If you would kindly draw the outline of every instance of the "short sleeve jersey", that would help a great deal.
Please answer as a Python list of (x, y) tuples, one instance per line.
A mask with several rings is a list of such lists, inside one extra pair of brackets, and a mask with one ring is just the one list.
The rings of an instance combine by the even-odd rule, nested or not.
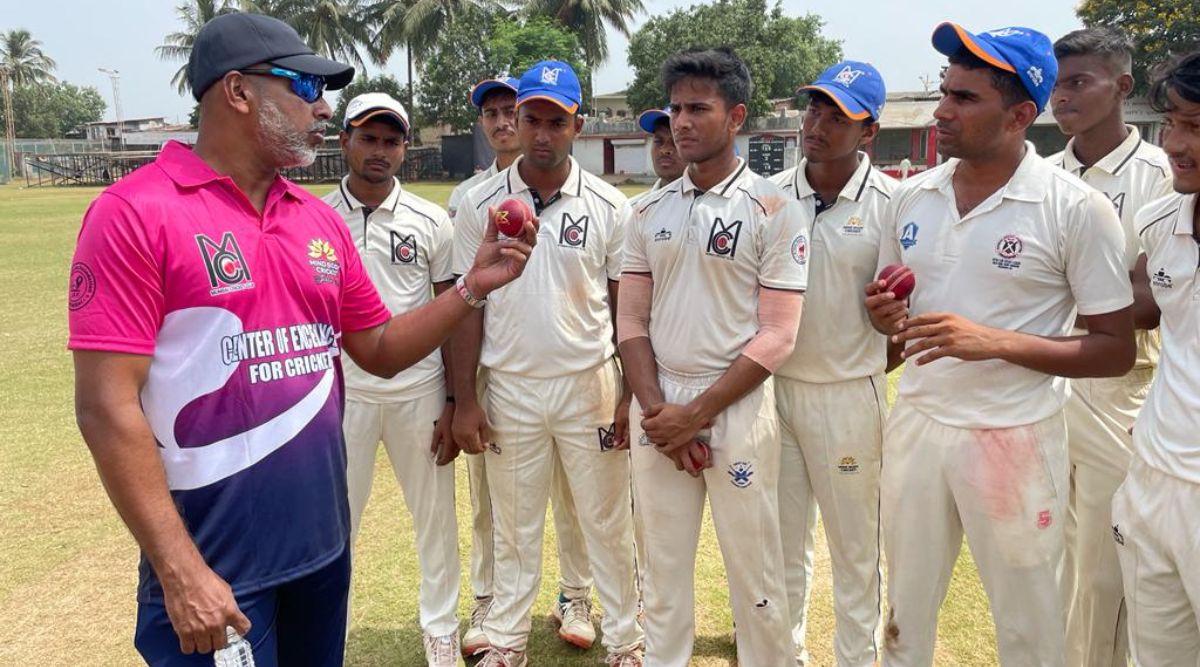
[(496, 160), (495, 160), (485, 169), (476, 173), (456, 186), (452, 191), (448, 201), (447, 210), (449, 217), (453, 220), (456, 216), (458, 208), (468, 192), (477, 185), (485, 181), (494, 176), (498, 172)]
[[(956, 158), (898, 185), (887, 208), (878, 267), (900, 262), (913, 269), (917, 285), (910, 299), (910, 315), (937, 312), (953, 313), (985, 326), (1043, 336), (1068, 336), (1077, 310), (1084, 315), (1106, 314), (1130, 306), (1133, 292), (1124, 263), (1125, 239), (1111, 202), (1095, 189), (1036, 155), (1032, 143), (1026, 143), (1026, 155), (1008, 182), (965, 216), (958, 214), (952, 179), (959, 162)], [(999, 360), (967, 361), (946, 357), (925, 365), (907, 364), (900, 381), (899, 396), (924, 414), (949, 426), (961, 428), (1004, 428), (1034, 423), (1062, 409), (1068, 395), (1067, 380)]]
[[(1075, 155), (1073, 138), (1064, 151), (1048, 158), (1050, 162), (1077, 176), (1110, 199), (1121, 221), (1126, 241), (1124, 260), (1127, 269), (1132, 270), (1141, 250), (1134, 219), (1140, 209), (1148, 203), (1173, 193), (1169, 161), (1162, 149), (1143, 140), (1136, 127), (1128, 126), (1129, 133), (1124, 141), (1109, 154), (1090, 167), (1085, 167)], [(1159, 336), (1157, 331), (1138, 330), (1137, 335), (1137, 358), (1134, 368), (1154, 368), (1159, 355)]]
[(705, 192), (696, 187), (689, 174), (640, 200), (637, 208), (632, 210), (625, 253), (624, 274), (648, 274), (653, 282), (649, 331), (657, 362), (676, 373), (704, 375), (726, 372), (758, 331), (758, 293), (763, 288), (804, 292), (808, 283), (809, 231), (813, 216), (772, 182), (752, 172), (741, 159), (736, 169), (725, 179)]
[[(812, 229), (808, 288), (794, 352), (775, 373), (780, 376), (815, 383), (841, 382), (884, 373), (887, 361), (887, 340), (873, 328), (862, 301), (864, 286), (874, 278), (879, 248), (884, 209), (897, 182), (873, 167), (865, 154), (860, 154), (860, 164), (834, 202), (816, 213)], [(798, 166), (775, 175), (770, 179), (808, 211), (817, 211), (817, 195), (805, 177), (807, 161), (803, 160)]]
[[(69, 348), (150, 356), (149, 376), (141, 394), (142, 409), (157, 441), (169, 488), (183, 520), (204, 559), (240, 595), (308, 574), (341, 556), (349, 535), (342, 415), (341, 333), (371, 328), (385, 322), (389, 315), (362, 265), (344, 223), (325, 203), (281, 177), (271, 186), (261, 217), (230, 178), (217, 174), (184, 145), (168, 142), (155, 162), (134, 172), (101, 194), (85, 214), (69, 278)], [(161, 600), (161, 585), (143, 558), (138, 599)]]
[[(494, 370), (540, 378), (558, 377), (590, 369), (610, 359), (615, 353), (608, 283), (619, 279), (628, 207), (627, 197), (601, 179), (581, 169), (571, 157), (569, 175), (557, 195), (542, 194), (545, 207), (537, 213), (540, 223), (537, 245), (521, 277), (489, 294), (484, 311), (484, 334), (480, 356), (481, 365)], [(461, 275), (469, 269), (487, 228), (487, 210), (510, 198), (518, 198), (534, 209), (533, 193), (520, 177), (520, 158), (508, 168), (471, 189), (459, 207), (455, 217), (454, 272)]]
[[(344, 220), (368, 274), (391, 313), (405, 313), (416, 309), (432, 301), (433, 284), (451, 281), (452, 226), (446, 212), (436, 205), (403, 189), (398, 180), (393, 179), (393, 190), (377, 209), (369, 210), (349, 192), (348, 177), (323, 198)], [(344, 362), (347, 398), (370, 403), (384, 403), (411, 400), (440, 389), (445, 385), (441, 351), (436, 350), (419, 362), (391, 378), (381, 378), (364, 371), (348, 359)]]
[(1197, 194), (1174, 194), (1146, 205), (1137, 215), (1140, 241), (1147, 257), (1147, 268), (1153, 297), (1161, 312), (1162, 353), (1156, 376), (1134, 428), (1134, 452), (1151, 467), (1194, 484), (1200, 484), (1200, 443), (1196, 435), (1200, 427), (1200, 318), (1200, 245), (1193, 237), (1197, 199)]

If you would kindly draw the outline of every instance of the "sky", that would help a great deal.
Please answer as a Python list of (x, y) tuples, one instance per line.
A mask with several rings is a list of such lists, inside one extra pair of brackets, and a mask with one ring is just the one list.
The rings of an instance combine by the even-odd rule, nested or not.
[[(165, 116), (169, 122), (186, 122), (193, 103), (190, 97), (180, 96), (169, 81), (181, 63), (160, 61), (153, 52), (165, 35), (179, 28), (174, 8), (178, 0), (62, 0), (52, 1), (6, 2), (0, 17), (0, 31), (27, 28), (58, 64), (57, 77), (75, 84), (96, 86), (108, 104), (106, 119), (115, 119), (110, 81), (97, 67), (120, 71), (120, 93), (124, 117)], [(1077, 0), (934, 1), (874, 0), (783, 0), (785, 14), (815, 13), (825, 19), (824, 35), (841, 40), (845, 57), (870, 62), (880, 70), (889, 90), (923, 90), (921, 76), (936, 78), (945, 60), (930, 47), (929, 35), (938, 22), (951, 19), (974, 31), (1017, 25), (1039, 29), (1053, 39), (1081, 26), (1073, 11)], [(626, 62), (627, 39), (610, 29), (609, 38), (610, 59), (595, 72), (592, 89), (599, 94), (625, 89), (633, 75)], [(651, 17), (696, 4), (695, 0), (643, 0), (646, 11), (631, 22), (631, 33)], [(371, 76), (383, 71), (405, 82), (405, 62), (402, 50), (383, 67), (369, 66)]]

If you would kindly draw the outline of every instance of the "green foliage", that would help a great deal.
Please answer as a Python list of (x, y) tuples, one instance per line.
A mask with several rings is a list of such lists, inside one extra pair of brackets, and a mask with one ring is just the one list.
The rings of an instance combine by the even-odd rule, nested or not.
[(1138, 92), (1144, 92), (1148, 87), (1153, 69), (1173, 57), (1193, 50), (1200, 46), (1200, 5), (1193, 0), (1083, 0), (1075, 11), (1086, 27), (1111, 27), (1123, 30), (1135, 43), (1134, 72)]
[(528, 0), (523, 12), (529, 17), (548, 17), (569, 32), (578, 36), (587, 63), (593, 67), (603, 63), (608, 57), (606, 34), (606, 24), (624, 36), (629, 37), (628, 21), (644, 10), (642, 0)]
[(811, 81), (825, 68), (842, 58), (840, 41), (822, 36), (823, 19), (813, 14), (796, 17), (785, 16), (778, 1), (770, 8), (766, 0), (718, 0), (710, 4), (699, 5), (652, 18), (631, 37), (627, 59), (636, 75), (628, 91), (629, 106), (635, 111), (662, 107), (668, 99), (661, 82), (661, 66), (670, 55), (683, 49), (733, 46), (750, 70), (753, 86), (750, 115), (760, 115), (770, 110), (769, 99), (793, 96), (799, 87)]
[(176, 7), (176, 16), (182, 24), (181, 29), (165, 36), (163, 44), (155, 48), (155, 52), (160, 60), (183, 62), (170, 81), (176, 88), (180, 95), (188, 94), (190, 90), (187, 79), (187, 64), (196, 35), (205, 23), (218, 15), (237, 10), (230, 6), (228, 0), (189, 0)]
[(340, 127), (344, 118), (346, 107), (350, 100), (359, 95), (370, 92), (381, 92), (389, 95), (405, 104), (405, 108), (409, 112), (411, 121), (416, 125), (416, 119), (413, 115), (413, 109), (407, 101), (407, 95), (406, 88), (393, 77), (388, 75), (380, 75), (370, 78), (358, 77), (344, 89), (340, 91), (332, 122)]
[[(14, 91), (12, 97), (16, 136), (24, 138), (61, 138), (85, 123), (101, 120), (106, 107), (104, 99), (94, 87), (81, 87), (65, 82), (30, 85), (19, 87)], [(0, 104), (0, 127), (3, 126), (4, 109)]]
[(53, 72), (56, 67), (55, 61), (43, 52), (40, 41), (33, 38), (30, 32), (24, 29), (15, 29), (0, 35), (0, 68), (5, 71), (10, 87), (15, 88), (35, 84), (55, 82)]

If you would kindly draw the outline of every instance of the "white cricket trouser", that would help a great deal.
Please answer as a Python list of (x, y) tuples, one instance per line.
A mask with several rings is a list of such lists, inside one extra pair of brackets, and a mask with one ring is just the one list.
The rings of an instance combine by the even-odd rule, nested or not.
[(1152, 468), (1135, 456), (1127, 476), (1113, 500), (1111, 534), (1116, 544), (1123, 576), (1130, 634), (1130, 647), (1133, 660), (1138, 667), (1195, 667), (1200, 664), (1200, 543), (1200, 486)]
[(1114, 494), (1124, 479), (1132, 457), (1132, 437), (1129, 432), (1147, 395), (1153, 376), (1153, 368), (1136, 369), (1124, 377), (1072, 380), (1072, 396), (1066, 406), (1071, 487), (1066, 526), (1067, 544), (1064, 583), (1068, 613), (1067, 630), (1067, 664), (1071, 667), (1123, 667), (1128, 664), (1128, 631), (1120, 566), (1112, 533), (1111, 507)]
[(459, 590), (459, 560), (454, 488), (454, 469), (453, 465), (437, 466), (430, 450), (434, 425), (445, 405), (445, 391), (440, 390), (402, 403), (374, 404), (347, 399), (343, 424), (347, 451), (347, 481), (351, 516), (352, 544), (357, 535), (362, 515), (371, 491), (378, 444), (382, 440), (413, 521), (418, 561), (422, 578), (419, 595), (419, 622), (425, 632), (434, 636), (454, 635), (459, 628), (456, 613)]
[(606, 611), (601, 623), (604, 647), (614, 649), (641, 642), (642, 636), (636, 620), (637, 594), (635, 582), (628, 456), (624, 452), (603, 448), (612, 441), (604, 437), (611, 427), (622, 383), (614, 359), (593, 369), (559, 378), (532, 378), (490, 370), (484, 400), (497, 448), (485, 453), (494, 528), (494, 600), (483, 623), (484, 630), (493, 646), (524, 650), (531, 625), (531, 611), (539, 590), (546, 505), (550, 497), (556, 460), (560, 461), (576, 510), (601, 604)]
[[(695, 563), (706, 492), (726, 570), (736, 633), (738, 663), (743, 667), (778, 667), (794, 664), (778, 517), (779, 434), (771, 379), (728, 408), (713, 421), (710, 442), (713, 465), (698, 479), (676, 469), (673, 462), (643, 441), (640, 408), (635, 398), (630, 414), (634, 488), (645, 535), (646, 566), (643, 573), (646, 641), (645, 667), (685, 667), (692, 655), (695, 629), (694, 590)], [(685, 376), (659, 368), (659, 378), (666, 402), (686, 405), (720, 376)]]
[(775, 383), (782, 449), (779, 488), (779, 509), (791, 625), (799, 664), (808, 664), (804, 636), (811, 579), (816, 510), (819, 505), (831, 558), (836, 626), (835, 650), (836, 664), (842, 667), (871, 667), (879, 658), (878, 632), (881, 619), (882, 590), (879, 497), (883, 426), (886, 415), (886, 380), (883, 375), (833, 383), (809, 383), (776, 376)]
[(1061, 667), (1065, 661), (1065, 616), (1060, 585), (1064, 548), (1062, 522), (1066, 501), (1067, 474), (1065, 421), (1061, 412), (1034, 424), (1002, 429), (963, 429), (946, 426), (922, 414), (901, 398), (894, 406), (885, 429), (881, 491), (885, 551), (887, 555), (889, 617), (884, 631), (885, 649), (883, 665), (890, 667), (933, 665), (938, 610), (944, 598), (965, 534), (989, 600), (996, 629), (1000, 664), (1006, 667)]

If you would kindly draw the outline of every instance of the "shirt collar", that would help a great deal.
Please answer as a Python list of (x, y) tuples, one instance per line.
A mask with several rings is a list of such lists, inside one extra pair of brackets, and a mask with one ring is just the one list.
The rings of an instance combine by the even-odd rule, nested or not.
[[(401, 184), (397, 178), (393, 177), (393, 186), (388, 195), (375, 210), (384, 209), (394, 213), (399, 201), (402, 191)], [(349, 176), (344, 176), (339, 186), (340, 193), (348, 209), (352, 210), (358, 210), (366, 206), (352, 194), (349, 187)]]
[(1173, 233), (1177, 235), (1192, 236), (1193, 232), (1194, 224), (1195, 209), (1198, 195), (1194, 193), (1183, 196), (1180, 203), (1181, 207), (1176, 218), (1175, 225)]
[[(1001, 190), (1001, 197), (1018, 201), (1039, 202), (1045, 199), (1047, 191), (1046, 186), (1047, 173), (1049, 166), (1047, 162), (1037, 155), (1035, 146), (1029, 141), (1025, 141), (1025, 154), (1016, 170)], [(921, 189), (942, 191), (952, 198), (953, 194), (952, 177), (960, 161), (958, 158), (951, 158), (940, 171), (932, 174), (919, 185)]]
[[(578, 163), (574, 158), (569, 156), (570, 168), (567, 178), (559, 190), (561, 196), (574, 196), (578, 197), (582, 195), (582, 180)], [(523, 159), (521, 155), (505, 170), (507, 188), (509, 194), (522, 192), (531, 189), (520, 177), (518, 166)]]
[[(175, 183), (180, 187), (189, 189), (198, 188), (216, 182), (224, 182), (236, 190), (237, 186), (229, 176), (220, 174), (196, 155), (191, 147), (171, 139), (164, 145), (154, 163)], [(303, 201), (302, 190), (299, 186), (277, 174), (269, 191), (267, 201), (279, 196), (287, 195), (297, 200)]]
[(689, 169), (685, 169), (682, 179), (682, 193), (686, 195), (690, 192), (700, 194), (711, 192), (728, 199), (732, 197), (736, 188), (736, 184), (748, 171), (745, 160), (739, 157), (735, 169), (723, 180), (706, 191), (702, 191), (691, 181)]
[[(847, 199), (855, 202), (859, 202), (868, 184), (871, 174), (871, 164), (869, 156), (864, 152), (859, 151), (859, 163), (852, 175), (838, 195), (838, 199)], [(815, 191), (807, 180), (806, 174), (807, 158), (803, 158), (797, 167), (794, 176), (794, 185), (797, 198), (802, 199), (816, 195)]]
[[(1092, 166), (1114, 176), (1131, 160), (1141, 146), (1142, 141), (1139, 130), (1135, 126), (1126, 125), (1129, 134), (1116, 148)], [(1075, 175), (1081, 175), (1086, 168), (1078, 159), (1074, 151), (1075, 138), (1071, 138), (1063, 152), (1063, 168)]]

